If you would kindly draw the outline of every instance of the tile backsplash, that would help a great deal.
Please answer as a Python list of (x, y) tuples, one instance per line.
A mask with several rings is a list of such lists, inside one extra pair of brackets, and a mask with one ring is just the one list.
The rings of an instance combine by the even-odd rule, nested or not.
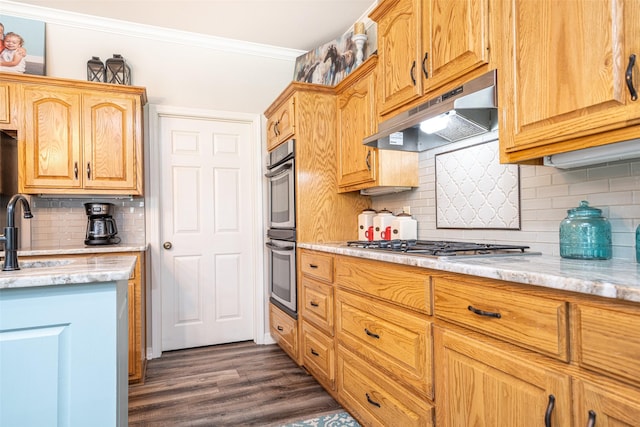
[(32, 250), (43, 249), (68, 248), (82, 247), (86, 236), (87, 216), (85, 212), (84, 203), (91, 202), (107, 202), (114, 204), (114, 211), (113, 215), (118, 229), (118, 235), (122, 240), (121, 245), (137, 246), (145, 244), (145, 216), (144, 199), (135, 197), (129, 198), (60, 198), (32, 197), (30, 203), (34, 217), (26, 223), (30, 228), (30, 241)]
[(567, 216), (567, 210), (578, 206), (581, 200), (587, 200), (591, 206), (601, 209), (612, 225), (613, 258), (635, 261), (635, 230), (640, 222), (640, 160), (615, 162), (608, 164), (565, 170), (544, 166), (520, 165), (521, 230), (436, 229), (436, 188), (435, 155), (447, 149), (440, 148), (419, 153), (419, 187), (409, 191), (387, 195), (372, 197), (373, 208), (378, 210), (385, 208), (399, 214), (407, 205), (418, 222), (418, 239), (456, 240), (527, 244), (534, 250), (550, 255), (559, 255), (559, 224)]

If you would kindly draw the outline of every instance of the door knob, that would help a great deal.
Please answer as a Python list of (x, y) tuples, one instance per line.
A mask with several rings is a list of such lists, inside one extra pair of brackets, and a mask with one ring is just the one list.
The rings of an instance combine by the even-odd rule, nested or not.
[(164, 249), (167, 249), (168, 250), (172, 248), (172, 243), (170, 242), (164, 242), (163, 245)]

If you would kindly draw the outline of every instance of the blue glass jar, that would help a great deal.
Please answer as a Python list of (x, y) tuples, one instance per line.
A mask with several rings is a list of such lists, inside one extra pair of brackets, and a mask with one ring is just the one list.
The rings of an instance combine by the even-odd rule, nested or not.
[(571, 209), (567, 211), (568, 215), (560, 224), (560, 254), (562, 258), (604, 260), (612, 258), (612, 249), (611, 226), (607, 218), (602, 216), (602, 210), (590, 207), (587, 201), (581, 201), (579, 207)]
[(640, 262), (640, 226), (639, 224), (637, 229), (636, 227), (636, 262)]

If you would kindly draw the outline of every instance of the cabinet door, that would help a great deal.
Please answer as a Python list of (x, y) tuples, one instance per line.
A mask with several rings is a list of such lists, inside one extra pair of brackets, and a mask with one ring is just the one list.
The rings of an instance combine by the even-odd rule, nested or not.
[(137, 134), (136, 124), (138, 123), (137, 116), (142, 114), (134, 96), (111, 94), (107, 97), (103, 94), (84, 93), (83, 98), (83, 135), (84, 161), (81, 168), (84, 175), (84, 189), (132, 190), (132, 194), (136, 193), (137, 173), (143, 173), (140, 169), (142, 163), (138, 158), (136, 150), (138, 144), (142, 144), (141, 135)]
[(423, 0), (391, 0), (383, 3), (370, 15), (378, 23), (378, 48), (380, 60), (379, 66), (380, 80), (378, 88), (382, 105), (380, 113), (383, 115), (422, 95), (423, 90), (422, 75), (423, 50), (422, 45), (422, 16)]
[[(634, 101), (626, 85), (625, 74), (631, 54), (640, 55), (640, 4), (637, 0), (625, 1), (600, 0), (588, 1), (563, 1), (543, 0), (537, 1), (511, 0), (508, 9), (503, 12), (510, 27), (503, 33), (504, 45), (503, 55), (506, 62), (500, 69), (499, 77), (501, 116), (503, 120), (500, 124), (500, 143), (506, 160), (524, 160), (606, 143), (637, 136), (639, 131), (626, 135), (621, 132), (633, 120), (636, 124), (640, 115), (640, 101)], [(633, 69), (634, 81), (637, 87), (639, 69), (637, 64)]]
[(7, 83), (0, 83), (0, 124), (7, 124), (11, 123), (10, 99), (10, 85)]
[(545, 425), (545, 414), (550, 407), (551, 395), (554, 400), (550, 426), (571, 426), (570, 377), (550, 370), (522, 351), (499, 348), (495, 345), (485, 343), (472, 335), (464, 335), (448, 330), (434, 328), (437, 374), (440, 378), (436, 380), (436, 395), (438, 399), (436, 418), (438, 426), (495, 426), (526, 427), (534, 425)]
[(489, 59), (488, 43), (489, 37), (489, 13), (488, 0), (430, 0), (425, 7), (423, 18), (424, 36), (423, 43), (428, 54), (428, 60), (430, 72), (425, 83), (425, 92), (429, 92), (456, 78), (460, 77), (478, 67), (488, 63)]
[(377, 157), (377, 149), (361, 144), (364, 138), (375, 133), (376, 127), (374, 82), (375, 84), (375, 72), (364, 77), (344, 92), (338, 96), (338, 185), (342, 187), (371, 182), (375, 182), (377, 167), (376, 163)]
[(78, 189), (82, 187), (82, 178), (80, 174), (81, 163), (80, 120), (80, 92), (37, 85), (23, 86), (24, 111), (23, 132), (21, 138), (23, 142), (19, 162), (22, 172), (20, 190), (30, 194), (36, 189), (54, 188), (59, 189)]
[(267, 150), (269, 151), (273, 149), (281, 143), (293, 137), (295, 130), (295, 101), (293, 97), (291, 97), (271, 116), (267, 120)]
[(574, 381), (575, 407), (575, 426), (636, 426), (640, 417), (640, 401), (638, 401), (638, 390), (626, 388), (619, 389), (619, 393), (615, 393), (610, 390), (616, 386), (609, 384), (605, 385), (592, 383), (581, 380)]

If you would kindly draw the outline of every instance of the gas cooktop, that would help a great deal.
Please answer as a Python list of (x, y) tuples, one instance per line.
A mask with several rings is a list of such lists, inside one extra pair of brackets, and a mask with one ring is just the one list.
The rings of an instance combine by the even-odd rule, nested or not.
[(476, 243), (468, 242), (416, 240), (391, 240), (387, 241), (379, 240), (377, 241), (348, 241), (347, 245), (351, 247), (355, 247), (367, 249), (405, 253), (413, 255), (421, 255), (435, 257), (454, 257), (493, 256), (522, 255), (539, 255), (539, 252), (528, 252), (529, 246), (516, 245)]

